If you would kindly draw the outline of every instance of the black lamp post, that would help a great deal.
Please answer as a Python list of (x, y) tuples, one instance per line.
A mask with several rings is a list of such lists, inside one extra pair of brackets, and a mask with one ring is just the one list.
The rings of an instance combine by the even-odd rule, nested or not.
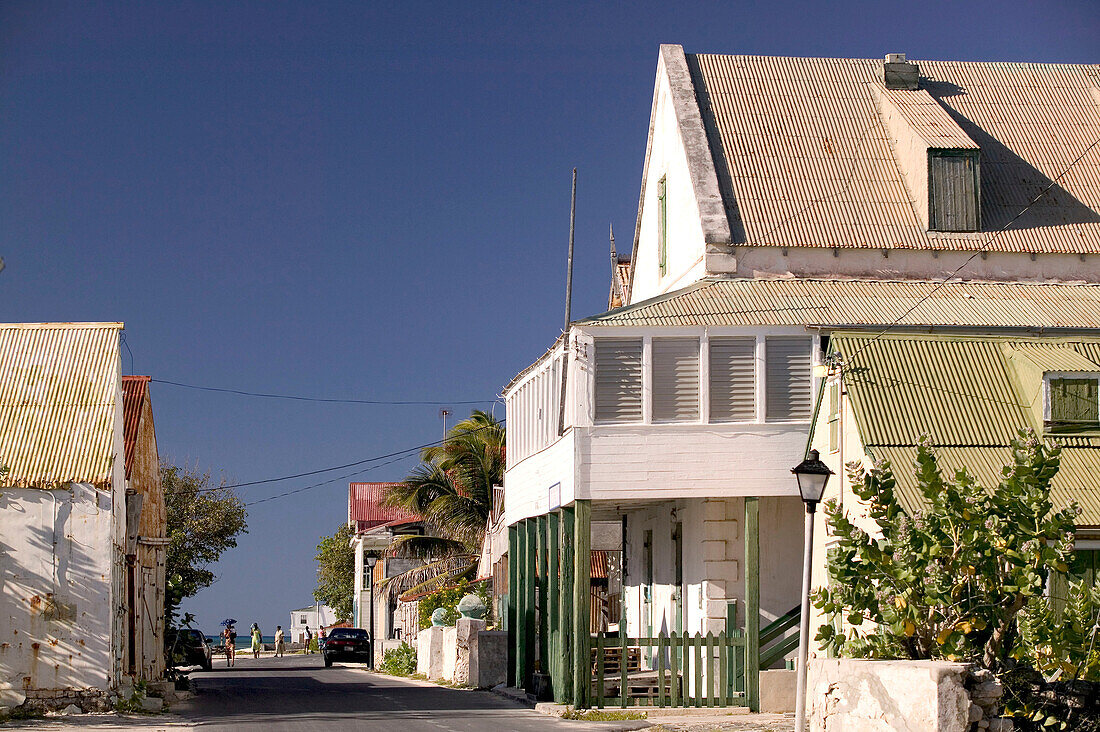
[(375, 660), (374, 605), (375, 605), (373, 589), (374, 584), (373, 580), (374, 568), (377, 562), (377, 556), (372, 553), (364, 554), (364, 562), (369, 580), (369, 648), (370, 655), (369, 668), (374, 670)]
[(833, 472), (821, 461), (817, 450), (811, 450), (807, 458), (791, 470), (797, 480), (801, 497), (806, 507), (804, 556), (800, 635), (796, 690), (796, 732), (806, 732), (806, 711), (805, 707), (809, 636), (809, 599), (811, 580), (814, 514), (818, 503), (822, 500), (827, 483)]

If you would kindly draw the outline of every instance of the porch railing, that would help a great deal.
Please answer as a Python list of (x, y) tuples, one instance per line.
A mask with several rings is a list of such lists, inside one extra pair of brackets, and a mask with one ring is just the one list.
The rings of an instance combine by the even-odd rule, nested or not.
[(761, 630), (759, 634), (760, 654), (760, 669), (765, 670), (770, 668), (798, 647), (799, 639), (798, 632), (791, 635), (786, 635), (787, 631), (799, 627), (801, 616), (801, 606), (796, 606)]
[(748, 706), (744, 680), (746, 641), (739, 630), (732, 633), (678, 634), (633, 638), (600, 632), (593, 636), (592, 707), (614, 706), (625, 708), (633, 706), (684, 707)]

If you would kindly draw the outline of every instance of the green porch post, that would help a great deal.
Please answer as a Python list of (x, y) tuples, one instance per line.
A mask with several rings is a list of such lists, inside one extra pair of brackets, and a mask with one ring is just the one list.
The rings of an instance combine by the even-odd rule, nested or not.
[(575, 708), (589, 708), (591, 637), (590, 606), (591, 584), (590, 578), (591, 566), (591, 501), (578, 499), (575, 502), (575, 531), (573, 605), (573, 639), (574, 643), (573, 660), (574, 675), (573, 702)]
[(574, 564), (575, 508), (564, 506), (561, 510), (561, 561), (559, 581), (560, 610), (559, 617), (559, 629), (561, 645), (561, 685), (560, 692), (556, 692), (556, 702), (561, 703), (573, 703), (573, 586)]
[(516, 547), (514, 575), (516, 579), (516, 598), (515, 621), (513, 634), (515, 651), (514, 674), (512, 680), (514, 687), (523, 688), (525, 681), (525, 671), (529, 662), (526, 652), (526, 621), (527, 603), (526, 582), (528, 573), (526, 569), (527, 558), (526, 547), (527, 519), (518, 522), (516, 526)]
[(535, 519), (530, 518), (525, 521), (526, 530), (525, 535), (525, 562), (523, 570), (525, 574), (524, 589), (525, 598), (524, 629), (524, 652), (526, 663), (524, 670), (524, 688), (531, 690), (535, 663), (536, 641), (536, 561), (537, 523)]
[(746, 607), (745, 630), (746, 644), (745, 677), (745, 690), (750, 710), (754, 712), (759, 712), (759, 683), (760, 661), (759, 634), (760, 603), (759, 544), (759, 506), (757, 497), (746, 497), (744, 501), (745, 537), (745, 587)]
[(538, 613), (537, 622), (539, 671), (547, 675), (550, 671), (548, 644), (549, 631), (548, 616), (548, 564), (547, 515), (541, 515), (536, 519), (537, 543), (537, 609)]
[(550, 674), (553, 697), (557, 702), (561, 681), (561, 655), (560, 651), (561, 637), (559, 624), (560, 608), (559, 547), (560, 547), (559, 516), (557, 512), (551, 512), (547, 517), (547, 530), (548, 558), (546, 582), (547, 593), (545, 606), (546, 608), (548, 636), (548, 666), (547, 670)]
[(518, 636), (517, 611), (519, 590), (517, 569), (518, 565), (519, 544), (518, 537), (518, 525), (510, 525), (508, 529), (508, 589), (506, 601), (506, 612), (504, 616), (505, 628), (509, 633), (510, 642), (508, 650), (508, 682), (514, 685), (517, 677), (515, 672), (518, 653)]

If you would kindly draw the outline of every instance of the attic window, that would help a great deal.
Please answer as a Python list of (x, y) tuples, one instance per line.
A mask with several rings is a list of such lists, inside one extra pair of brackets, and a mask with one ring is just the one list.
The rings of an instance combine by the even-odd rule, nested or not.
[(1075, 373), (1049, 373), (1044, 378), (1044, 419), (1047, 430), (1054, 432), (1070, 432), (1100, 429), (1100, 374)]
[(928, 162), (929, 229), (933, 231), (954, 232), (977, 232), (980, 227), (979, 190), (979, 151), (975, 149), (928, 149)]

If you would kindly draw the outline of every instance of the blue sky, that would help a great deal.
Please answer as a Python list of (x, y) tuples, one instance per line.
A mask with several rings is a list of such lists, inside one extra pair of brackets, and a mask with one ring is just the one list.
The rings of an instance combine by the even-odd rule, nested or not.
[[(607, 228), (614, 223), (621, 251), (631, 245), (658, 43), (681, 43), (687, 51), (806, 56), (877, 57), (899, 50), (914, 58), (1092, 63), (1100, 61), (1100, 8), (1094, 2), (806, 3), (282, 3), (8, 2), (0, 4), (0, 255), (0, 320), (11, 321), (120, 320), (126, 323), (125, 372), (202, 385), (327, 397), (410, 400), (492, 400), (506, 382), (547, 347), (562, 326), (571, 167), (579, 168), (574, 315), (603, 311), (608, 288)], [(437, 406), (366, 406), (271, 401), (152, 385), (159, 450), (169, 460), (238, 482), (301, 472), (371, 457), (437, 439), (442, 429)], [(220, 581), (185, 604), (209, 631), (227, 614), (270, 631), (293, 609), (312, 602), (315, 544), (346, 518), (346, 480), (250, 508), (250, 533), (215, 567)], [(307, 479), (240, 489), (248, 501), (317, 482)], [(398, 480), (414, 463), (405, 459), (361, 476), (365, 480)]]

